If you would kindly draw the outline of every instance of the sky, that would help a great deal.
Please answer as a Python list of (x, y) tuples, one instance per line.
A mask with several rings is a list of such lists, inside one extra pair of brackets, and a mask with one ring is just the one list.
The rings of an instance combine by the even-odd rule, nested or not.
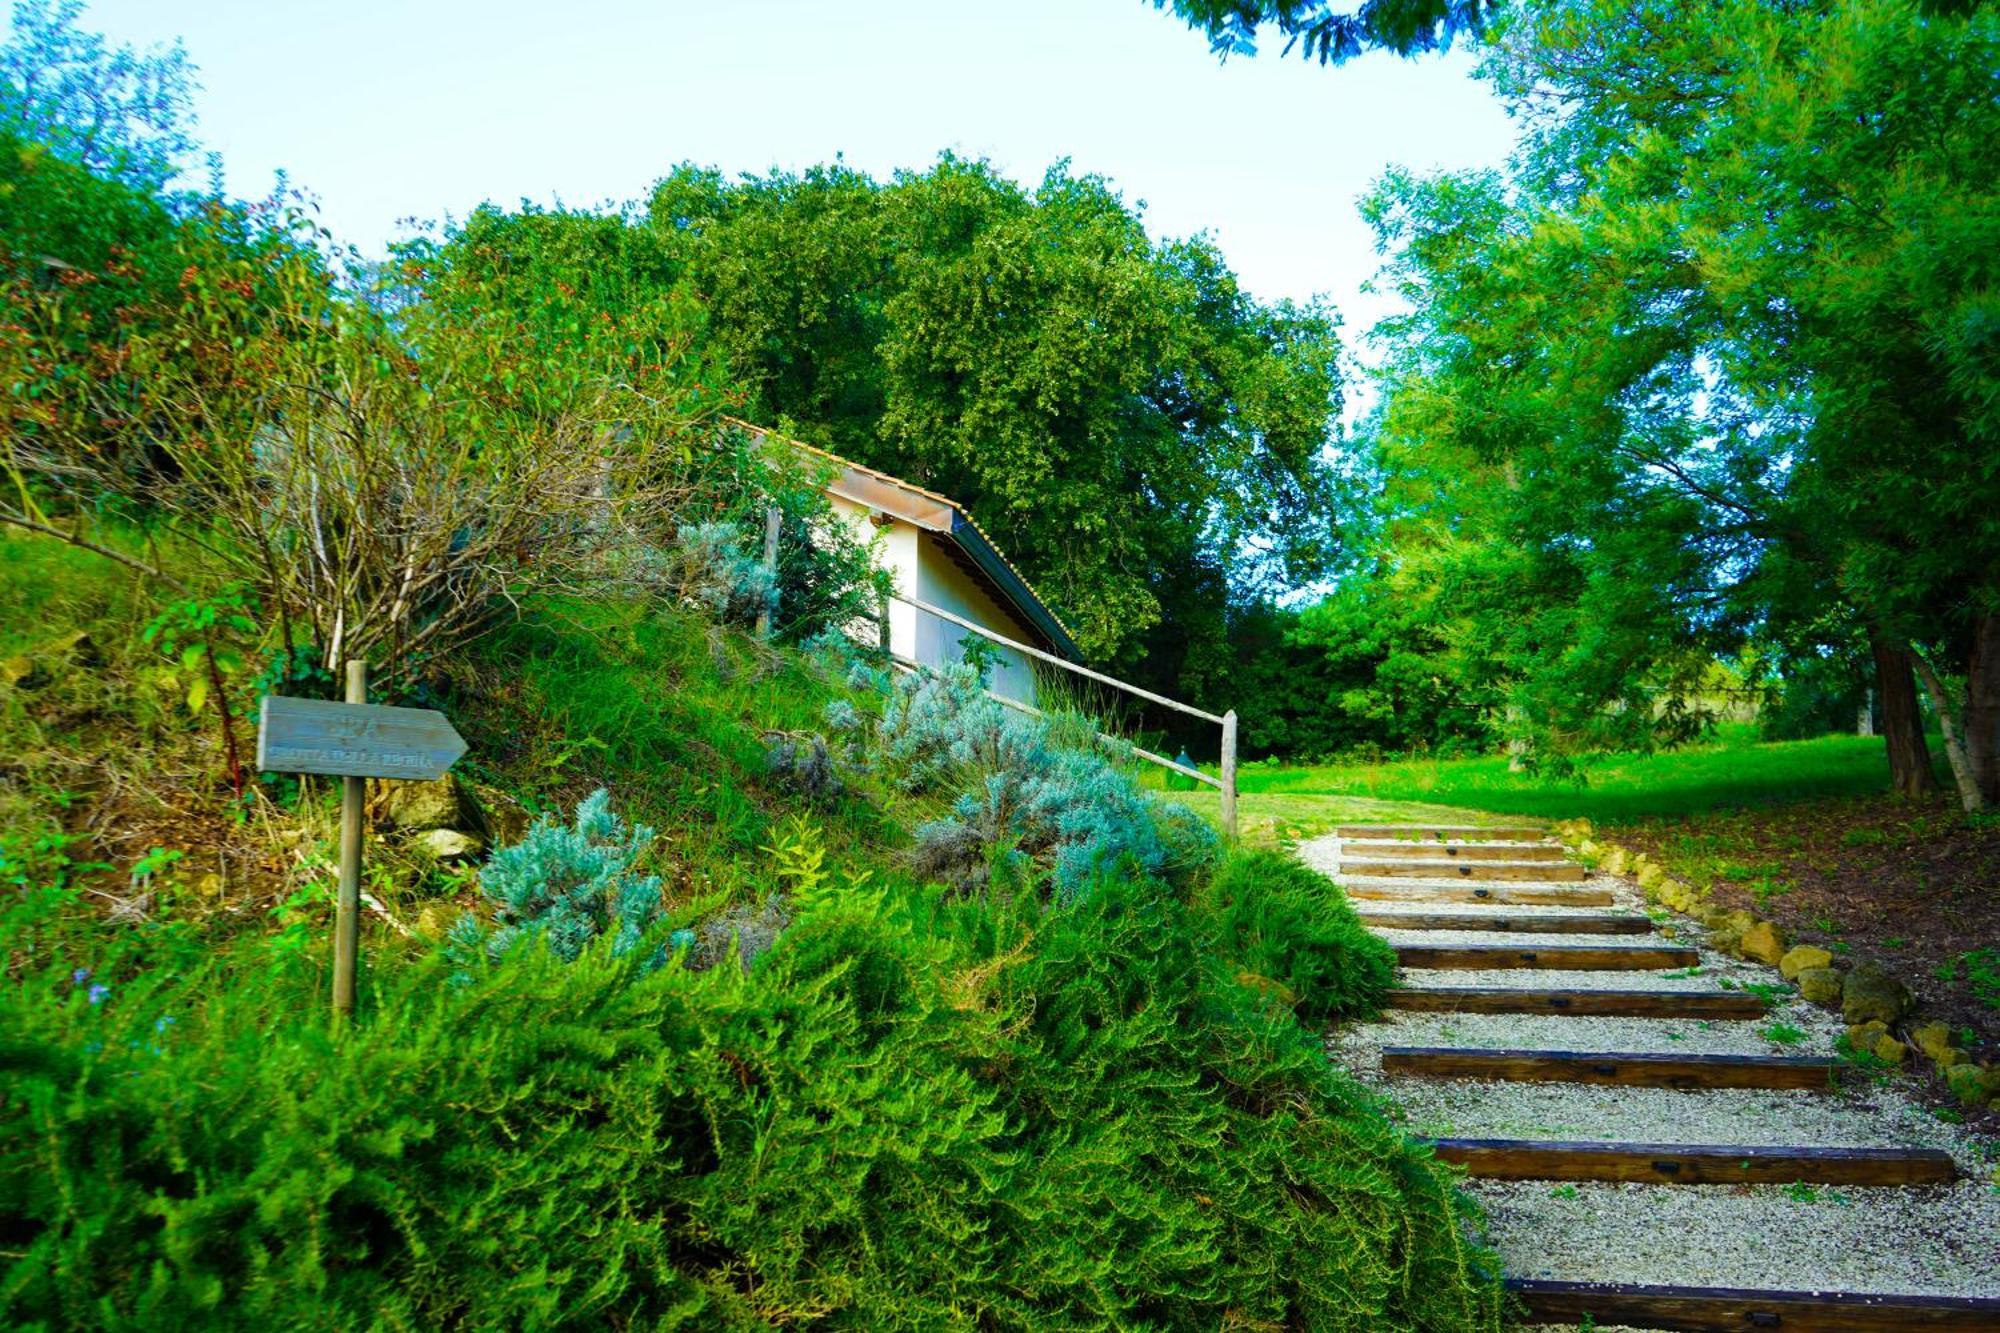
[(1262, 298), (1327, 296), (1344, 317), (1350, 341), (1389, 308), (1361, 290), (1379, 263), (1356, 200), (1389, 165), (1425, 170), (1500, 164), (1514, 140), (1511, 123), (1460, 53), (1409, 60), (1379, 54), (1333, 69), (1282, 56), (1279, 40), (1255, 57), (1218, 62), (1202, 37), (1143, 0), (852, 0), (537, 0), (91, 0), (81, 24), (140, 47), (181, 37), (202, 74), (198, 132), (223, 157), (232, 193), (263, 196), (278, 169), (315, 196), (334, 235), (375, 254), (411, 220), (464, 214), (482, 202), (594, 205), (642, 200), (653, 182), (682, 160), (737, 173), (799, 168), (836, 158), (877, 175), (928, 165), (942, 150), (988, 159), (1009, 176), (1031, 183), (1066, 156), (1076, 172), (1103, 175), (1143, 210), (1155, 237), (1210, 232), (1250, 291)]

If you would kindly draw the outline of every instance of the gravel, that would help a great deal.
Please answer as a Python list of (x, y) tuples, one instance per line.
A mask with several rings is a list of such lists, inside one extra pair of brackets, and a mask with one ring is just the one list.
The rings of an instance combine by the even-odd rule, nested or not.
[[(1441, 1136), (1706, 1144), (1939, 1148), (1952, 1154), (1964, 1177), (1954, 1185), (1893, 1188), (1467, 1181), (1466, 1189), (1485, 1209), (1489, 1235), (1511, 1275), (1602, 1282), (1987, 1296), (2000, 1292), (2000, 1147), (1940, 1120), (1903, 1094), (1894, 1082), (1850, 1082), (1837, 1093), (1796, 1090), (1700, 1090), (1383, 1077), (1378, 1064), (1382, 1045), (1827, 1056), (1844, 1030), (1838, 1015), (1800, 1001), (1787, 987), (1766, 1017), (1755, 1020), (1646, 1019), (1398, 1012), (1332, 1033), (1328, 1052), (1366, 1084), (1391, 1099), (1413, 1133)], [(1696, 971), (1405, 970), (1401, 981), (1409, 986), (1715, 991), (1723, 984), (1777, 986), (1776, 970), (1708, 951), (1700, 926), (1676, 916), (1649, 937), (1375, 929), (1391, 943), (1430, 945), (1693, 944), (1702, 950)], [(1613, 891), (1613, 906), (1361, 901), (1360, 910), (1520, 916), (1646, 910), (1642, 895), (1627, 881), (1593, 873), (1584, 883)], [(1341, 840), (1327, 837), (1300, 845), (1300, 859), (1337, 879)], [(1374, 877), (1364, 882), (1413, 890), (1466, 881)], [(1764, 1034), (1779, 1022), (1803, 1035), (1780, 1044)]]
[(2000, 1193), (1984, 1182), (1885, 1189), (1814, 1186), (1736, 1186), (1704, 1188), (1608, 1183), (1554, 1187), (1546, 1182), (1472, 1181), (1467, 1188), (1486, 1210), (1489, 1234), (1510, 1275), (1578, 1281), (1859, 1291), (1883, 1294), (1990, 1296), (2000, 1287)]

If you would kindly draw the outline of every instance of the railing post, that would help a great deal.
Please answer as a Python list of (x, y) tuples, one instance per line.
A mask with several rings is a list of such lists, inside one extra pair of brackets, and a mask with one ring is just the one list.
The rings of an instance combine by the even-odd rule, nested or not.
[(1237, 788), (1237, 713), (1232, 709), (1225, 712), (1222, 723), (1220, 765), (1221, 788), (1220, 805), (1220, 818), (1224, 837), (1234, 842), (1238, 835)]
[[(340, 862), (336, 906), (332, 1000), (336, 1024), (349, 1017), (354, 1009), (358, 952), (360, 882), (365, 828), (364, 817), (365, 778), (353, 776), (342, 777), (342, 816), (340, 842)], [(368, 666), (365, 659), (351, 659), (345, 665), (345, 701), (350, 704), (367, 704)]]
[(758, 638), (768, 638), (772, 622), (772, 610), (776, 602), (775, 579), (778, 566), (779, 540), (782, 514), (776, 505), (767, 506), (762, 557), (762, 566), (773, 575), (774, 585), (772, 600), (757, 617), (756, 630)]

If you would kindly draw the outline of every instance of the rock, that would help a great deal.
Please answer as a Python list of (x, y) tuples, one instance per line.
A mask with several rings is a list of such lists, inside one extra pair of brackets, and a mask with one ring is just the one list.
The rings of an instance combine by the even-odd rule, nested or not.
[(1757, 918), (1747, 910), (1734, 909), (1723, 912), (1722, 921), (1724, 927), (1745, 935), (1757, 923)]
[(1965, 1060), (1964, 1053), (1951, 1045), (1950, 1031), (1946, 1025), (1940, 1022), (1931, 1022), (1911, 1029), (1909, 1033), (1910, 1043), (1935, 1063), (1942, 1067), (1948, 1068)]
[(472, 790), (484, 822), (484, 831), (494, 846), (516, 844), (524, 837), (531, 823), (528, 813), (517, 801), (496, 788), (484, 785), (474, 785)]
[(1848, 1027), (1846, 1035), (1850, 1049), (1858, 1053), (1865, 1053), (1871, 1051), (1877, 1040), (1889, 1031), (1886, 1023), (1876, 1020)]
[(448, 774), (439, 780), (422, 782), (402, 781), (388, 783), (380, 802), (384, 818), (391, 827), (406, 831), (466, 829), (477, 831), (483, 828), (477, 800), (456, 775)]
[(1623, 847), (1613, 846), (1605, 856), (1600, 867), (1608, 874), (1621, 876), (1625, 874), (1629, 865), (1628, 853)]
[(1829, 966), (1806, 969), (1798, 973), (1795, 979), (1803, 998), (1814, 1003), (1829, 1004), (1839, 1004), (1842, 995), (1843, 985), (1843, 974), (1837, 969)]
[(1660, 901), (1677, 911), (1691, 913), (1697, 908), (1698, 904), (1690, 887), (1680, 880), (1668, 879), (1660, 884), (1658, 894)]
[(1782, 976), (1789, 981), (1796, 981), (1801, 972), (1813, 969), (1825, 969), (1831, 967), (1833, 960), (1832, 952), (1816, 946), (1800, 945), (1789, 949), (1777, 963)]
[(484, 852), (485, 843), (477, 836), (453, 829), (440, 828), (421, 831), (412, 839), (412, 846), (441, 862), (467, 860)]
[(1739, 946), (1743, 956), (1755, 961), (1774, 966), (1778, 965), (1786, 952), (1786, 939), (1782, 928), (1770, 921), (1759, 921), (1741, 936)]
[(1660, 885), (1666, 878), (1665, 871), (1655, 864), (1648, 864), (1638, 872), (1637, 882), (1642, 889), (1653, 889)]
[(1853, 969), (1846, 979), (1843, 990), (1843, 1017), (1850, 1025), (1878, 1020), (1885, 1023), (1893, 1023), (1909, 1012), (1912, 1004), (1911, 994), (1905, 985), (1875, 964), (1863, 963)]
[(1715, 951), (1735, 956), (1739, 947), (1741, 936), (1740, 932), (1726, 928), (1710, 929), (1707, 944)]
[(1877, 1058), (1891, 1064), (1901, 1064), (1907, 1054), (1908, 1048), (1893, 1036), (1886, 1032), (1877, 1038), (1871, 1050)]
[(1964, 1105), (1975, 1108), (2000, 1099), (2000, 1069), (1985, 1069), (1970, 1063), (1962, 1063), (1944, 1071), (1947, 1085), (1954, 1096)]
[(1579, 859), (1589, 862), (1600, 856), (1602, 850), (1596, 842), (1586, 837), (1576, 845), (1575, 851)]

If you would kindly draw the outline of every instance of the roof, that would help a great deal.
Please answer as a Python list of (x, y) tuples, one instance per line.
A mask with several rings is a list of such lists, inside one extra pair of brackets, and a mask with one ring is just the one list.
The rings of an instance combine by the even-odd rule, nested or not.
[(885, 512), (945, 539), (1047, 642), (1051, 650), (1077, 663), (1085, 659), (1068, 628), (958, 501), (816, 447), (733, 418), (727, 420), (761, 439), (778, 441), (807, 456), (824, 460), (842, 471), (826, 488), (830, 493), (867, 508)]

